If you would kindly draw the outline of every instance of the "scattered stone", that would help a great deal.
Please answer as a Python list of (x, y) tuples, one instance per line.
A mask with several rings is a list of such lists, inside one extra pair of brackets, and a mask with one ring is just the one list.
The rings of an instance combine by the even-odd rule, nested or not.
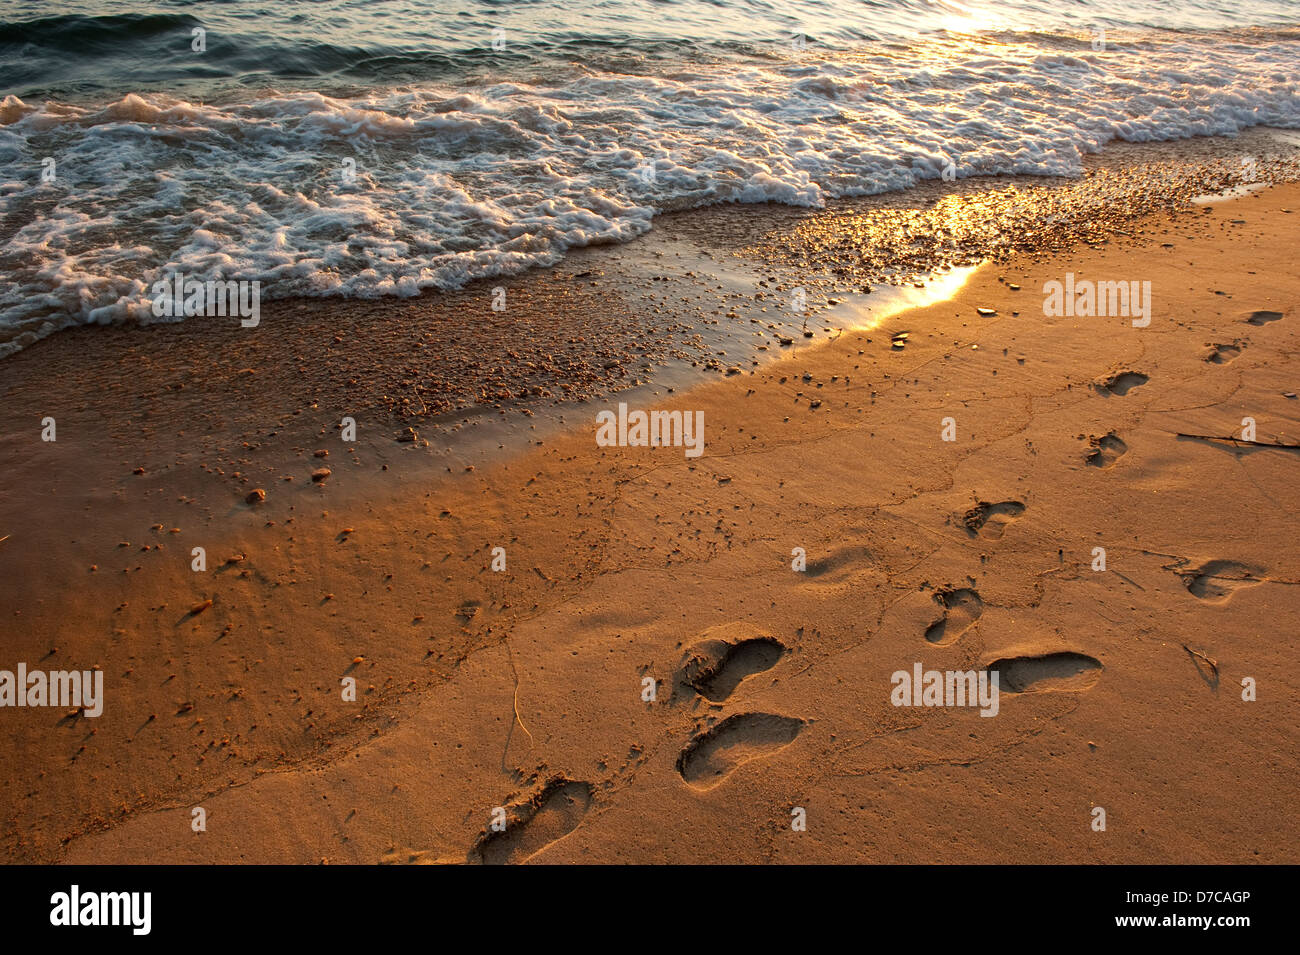
[(332, 473), (329, 468), (320, 468), (313, 471), (311, 475), (311, 479), (313, 483), (321, 483), (328, 479)]
[(259, 488), (255, 488), (247, 494), (245, 500), (247, 504), (253, 505), (265, 501), (266, 497), (266, 493), (264, 489)]

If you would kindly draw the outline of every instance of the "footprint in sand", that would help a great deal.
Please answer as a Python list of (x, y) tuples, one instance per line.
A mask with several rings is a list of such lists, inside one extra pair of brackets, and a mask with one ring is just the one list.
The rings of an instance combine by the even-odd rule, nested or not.
[(1231, 361), (1240, 354), (1244, 346), (1238, 339), (1228, 344), (1212, 343), (1207, 346), (1212, 350), (1204, 357), (1205, 361), (1217, 364), (1225, 364)]
[(1149, 377), (1141, 373), (1130, 371), (1124, 371), (1112, 375), (1097, 382), (1095, 386), (1100, 393), (1106, 396), (1112, 395), (1125, 396), (1132, 389), (1143, 385), (1149, 381)]
[(1196, 598), (1212, 602), (1224, 602), (1237, 590), (1258, 584), (1267, 579), (1258, 575), (1259, 569), (1231, 560), (1216, 559), (1207, 562), (1197, 568), (1176, 571), (1182, 579), (1187, 590)]
[(732, 641), (712, 639), (701, 642), (689, 650), (675, 677), (675, 687), (678, 692), (694, 692), (712, 702), (725, 701), (744, 679), (772, 668), (788, 650), (784, 645), (772, 637), (763, 636)]
[(943, 611), (942, 616), (928, 627), (925, 633), (925, 639), (931, 643), (941, 646), (949, 645), (961, 637), (982, 615), (982, 600), (977, 591), (967, 588), (948, 590), (941, 590), (933, 596)]
[(1119, 457), (1126, 453), (1128, 445), (1112, 432), (1099, 438), (1090, 436), (1090, 448), (1086, 457), (1086, 463), (1091, 466), (1107, 469), (1113, 466)]
[(480, 836), (470, 854), (471, 860), (490, 865), (512, 864), (522, 862), (567, 835), (579, 826), (592, 802), (592, 788), (590, 784), (560, 777), (552, 780), (530, 797), (506, 807), (507, 822), (504, 830), (487, 832)]
[(803, 573), (806, 579), (815, 579), (828, 574), (838, 577), (834, 572), (844, 568), (851, 570), (860, 570), (864, 564), (872, 563), (872, 553), (864, 546), (848, 546), (837, 549), (825, 557), (809, 561)]
[(685, 781), (694, 788), (705, 790), (715, 788), (738, 767), (752, 760), (769, 756), (787, 746), (798, 736), (805, 724), (803, 720), (772, 714), (745, 713), (731, 716), (693, 738), (677, 759), (677, 769)]
[(1102, 664), (1093, 657), (1073, 652), (1059, 652), (1038, 656), (1023, 656), (1000, 659), (987, 666), (988, 673), (999, 673), (999, 691), (1015, 693), (1054, 691), (1080, 691), (1092, 687), (1100, 677)]
[(1245, 315), (1244, 320), (1251, 325), (1260, 326), (1283, 318), (1283, 313), (1277, 311), (1267, 310), (1256, 310)]
[(997, 539), (1002, 537), (1007, 524), (1015, 522), (1026, 509), (1022, 502), (1010, 501), (991, 503), (981, 501), (963, 515), (962, 522), (971, 536), (977, 535), (989, 539)]

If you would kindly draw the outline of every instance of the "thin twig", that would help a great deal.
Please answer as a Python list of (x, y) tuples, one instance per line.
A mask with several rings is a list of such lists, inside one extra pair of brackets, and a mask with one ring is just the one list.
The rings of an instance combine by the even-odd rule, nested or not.
[(518, 674), (513, 661), (513, 655), (507, 639), (506, 646), (508, 657), (514, 677), (514, 691), (512, 701), (512, 705), (515, 718), (521, 728), (528, 735), (530, 742), (530, 748), (533, 742), (533, 737), (523, 722), (518, 710), (517, 701), (519, 686), (519, 681)]
[(1300, 444), (1284, 444), (1269, 442), (1262, 442), (1226, 436), (1207, 435), (1176, 432), (1175, 436), (1203, 440), (1228, 442), (1239, 445), (1290, 450), (1300, 450)]
[[(1206, 680), (1207, 684), (1213, 689), (1218, 685), (1220, 677), (1219, 670), (1217, 662), (1201, 651), (1193, 649), (1186, 644), (1182, 644), (1184, 650), (1193, 657), (1194, 663), (1198, 660), (1202, 661), (1211, 668), (1213, 675), (1213, 682), (1202, 675)], [(1198, 664), (1198, 672), (1200, 668)]]

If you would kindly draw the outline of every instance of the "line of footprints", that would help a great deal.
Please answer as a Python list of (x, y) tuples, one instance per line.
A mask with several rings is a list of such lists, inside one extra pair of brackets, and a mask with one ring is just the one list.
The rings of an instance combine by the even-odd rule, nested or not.
[[(594, 789), (590, 784), (556, 776), (531, 796), (506, 808), (508, 822), (503, 830), (483, 832), (470, 853), (470, 860), (489, 864), (505, 864), (522, 861), (576, 829), (590, 806)], [(773, 753), (791, 743), (807, 723), (803, 720), (779, 715), (749, 712), (730, 715), (709, 725), (689, 740), (677, 759), (676, 768), (688, 785), (697, 790), (712, 789), (744, 762)], [(771, 669), (789, 649), (771, 636), (732, 641), (708, 639), (689, 649), (674, 676), (672, 698), (674, 703), (700, 698), (717, 705), (726, 701), (745, 678)]]
[[(470, 861), (485, 864), (510, 864), (524, 861), (576, 829), (593, 803), (594, 786), (558, 775), (498, 811), (505, 813), (504, 825), (483, 830), (465, 858), (440, 856), (434, 851), (393, 850), (381, 861), (391, 864), (421, 864)], [(744, 762), (769, 756), (792, 743), (809, 721), (776, 714), (744, 712), (713, 719), (686, 743), (676, 762), (677, 771), (692, 789), (712, 790)], [(772, 669), (790, 648), (770, 636), (734, 640), (708, 639), (690, 648), (675, 674), (671, 700), (675, 703), (701, 698), (713, 704), (723, 704), (745, 678)], [(1000, 658), (989, 665), (1004, 692), (1025, 693), (1043, 689), (1083, 691), (1095, 684), (1103, 665), (1097, 659), (1077, 652), (1055, 652), (1046, 655)], [(1167, 567), (1182, 577), (1186, 588), (1195, 598), (1212, 601), (1225, 599), (1236, 589), (1266, 580), (1256, 568), (1230, 561), (1213, 560), (1193, 569), (1180, 562)], [(982, 597), (971, 587), (940, 589), (934, 596), (940, 615), (925, 631), (925, 639), (935, 646), (950, 646), (975, 626), (983, 611)], [(961, 516), (967, 534), (997, 540), (1027, 509), (1021, 501), (980, 502)], [(1085, 463), (1107, 470), (1128, 450), (1125, 442), (1113, 432), (1090, 438)], [(1150, 379), (1143, 373), (1123, 370), (1096, 383), (1095, 388), (1104, 396), (1124, 396)], [(1221, 365), (1235, 359), (1246, 345), (1238, 339), (1229, 344), (1212, 344), (1205, 361)], [(1246, 320), (1258, 326), (1281, 317), (1277, 312), (1257, 312)], [(819, 569), (809, 564), (810, 577)]]
[[(493, 865), (521, 863), (577, 828), (591, 806), (596, 788), (590, 783), (558, 775), (497, 811), (497, 824), (482, 831), (466, 856), (439, 855), (436, 850), (393, 849), (380, 860), (387, 864), (431, 864), (468, 862)], [(711, 790), (742, 763), (774, 753), (793, 742), (808, 721), (780, 715), (746, 712), (727, 716), (719, 721), (709, 716), (707, 725), (686, 743), (675, 766), (686, 783), (695, 790)], [(707, 639), (689, 649), (674, 675), (671, 703), (702, 699), (716, 705), (725, 702), (745, 678), (771, 669), (789, 650), (781, 641), (765, 636), (735, 640)]]

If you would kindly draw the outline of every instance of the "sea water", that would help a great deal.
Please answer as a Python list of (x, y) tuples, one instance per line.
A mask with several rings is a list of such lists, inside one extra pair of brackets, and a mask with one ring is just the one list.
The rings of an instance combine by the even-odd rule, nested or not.
[(777, 202), (816, 208), (831, 198), (905, 190), (923, 180), (1000, 174), (1078, 176), (1085, 156), (1116, 140), (1153, 141), (1236, 133), (1250, 126), (1300, 127), (1300, 20), (1293, 2), (1131, 0), (956, 2), (885, 0), (774, 3), (761, 0), (471, 0), (328, 0), (278, 3), (76, 2), (59, 4), (0, 2), (0, 358), (68, 324), (214, 319), (155, 314), (152, 288), (173, 274), (203, 282), (261, 282), (262, 296), (409, 296), (556, 262), (576, 246), (633, 240), (663, 211), (721, 203)]

